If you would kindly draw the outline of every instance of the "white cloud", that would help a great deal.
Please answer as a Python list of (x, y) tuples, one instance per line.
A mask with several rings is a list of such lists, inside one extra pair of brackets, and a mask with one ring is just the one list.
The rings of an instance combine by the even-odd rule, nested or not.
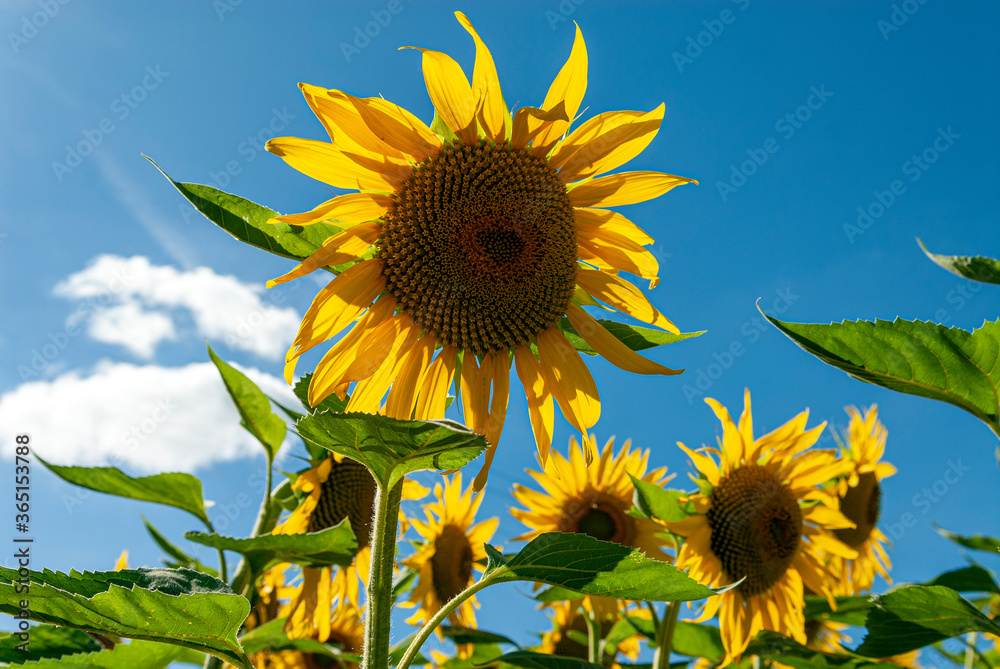
[(189, 311), (199, 337), (220, 340), (230, 348), (248, 351), (269, 360), (280, 360), (294, 336), (300, 319), (295, 309), (275, 305), (262, 284), (244, 283), (235, 277), (219, 275), (205, 266), (185, 271), (169, 266), (155, 266), (144, 255), (125, 258), (113, 255), (100, 255), (85, 269), (70, 276), (55, 287), (54, 294), (71, 299), (96, 300), (113, 305), (109, 308), (87, 310), (81, 313), (91, 314), (87, 333), (98, 341), (122, 345), (140, 357), (149, 359), (160, 341), (177, 338), (173, 320), (167, 316), (168, 310), (184, 309)]
[[(88, 377), (74, 371), (51, 380), (28, 382), (0, 396), (0, 443), (4, 458), (13, 458), (16, 433), (29, 433), (34, 452), (54, 464), (82, 466), (114, 465), (138, 474), (178, 471), (190, 472), (213, 464), (263, 454), (263, 448), (240, 424), (238, 413), (226, 391), (217, 369), (210, 361), (175, 368), (104, 361)], [(299, 404), (284, 381), (253, 368), (241, 368), (265, 393), (292, 408)]]

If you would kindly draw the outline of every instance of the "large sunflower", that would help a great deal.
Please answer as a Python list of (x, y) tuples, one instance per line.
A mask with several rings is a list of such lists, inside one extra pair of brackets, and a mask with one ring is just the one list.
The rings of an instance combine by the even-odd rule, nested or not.
[(329, 134), (331, 143), (290, 137), (270, 139), (266, 148), (302, 172), (334, 187), (360, 191), (335, 197), (310, 211), (271, 220), (301, 226), (328, 220), (343, 229), (292, 271), (268, 283), (280, 284), (326, 266), (361, 260), (332, 280), (315, 298), (286, 357), (285, 378), (290, 382), (300, 355), (348, 330), (318, 363), (308, 394), (313, 405), (334, 392), (342, 397), (354, 382), (348, 411), (383, 412), (398, 419), (442, 418), (453, 379), (460, 389), (466, 422), (491, 443), (475, 489), (483, 487), (506, 416), (512, 358), (526, 395), (534, 437), (544, 461), (551, 442), (555, 399), (566, 419), (581, 433), (595, 424), (601, 411), (597, 387), (586, 365), (564, 334), (563, 315), (594, 351), (625, 370), (646, 375), (680, 373), (635, 354), (581, 307), (599, 302), (649, 324), (679, 332), (634, 285), (617, 276), (620, 270), (657, 282), (658, 262), (644, 246), (654, 240), (623, 216), (605, 208), (650, 200), (691, 179), (650, 171), (625, 172), (599, 177), (637, 156), (656, 135), (665, 112), (662, 104), (651, 112), (625, 111), (598, 114), (564, 137), (579, 112), (587, 81), (587, 51), (579, 28), (569, 59), (557, 76), (540, 108), (521, 107), (512, 114), (504, 101), (492, 56), (464, 14), (455, 15), (476, 42), (476, 57), (471, 86), (460, 66), (444, 53), (420, 48), (426, 87), (437, 114), (431, 128), (404, 109), (381, 98), (357, 98), (341, 91), (301, 84), (305, 98)]
[(892, 564), (885, 550), (888, 539), (876, 526), (880, 512), (881, 491), (880, 484), (883, 479), (895, 473), (896, 469), (890, 463), (880, 461), (884, 453), (887, 434), (887, 430), (877, 417), (877, 407), (873, 405), (863, 416), (854, 406), (845, 408), (851, 418), (845, 437), (847, 441), (841, 457), (850, 465), (850, 469), (837, 485), (841, 511), (857, 527), (834, 530), (834, 536), (859, 552), (856, 560), (834, 555), (830, 557), (829, 565), (832, 571), (839, 576), (838, 595), (855, 595), (871, 589), (876, 573), (891, 583), (889, 572)]
[[(293, 637), (302, 638), (317, 635), (320, 641), (325, 641), (330, 633), (329, 609), (337, 596), (346, 605), (361, 607), (360, 592), (368, 581), (370, 565), (370, 538), (376, 483), (368, 470), (359, 463), (336, 454), (331, 454), (297, 476), (291, 488), (306, 495), (288, 518), (274, 528), (272, 534), (293, 534), (322, 531), (348, 518), (360, 549), (351, 565), (333, 572), (332, 567), (302, 568), (301, 582), (290, 602), (286, 627)], [(404, 482), (403, 495), (404, 499), (419, 499), (429, 491), (407, 478)]]
[[(678, 442), (700, 473), (698, 493), (689, 496), (696, 513), (683, 520), (666, 524), (674, 533), (687, 537), (678, 554), (676, 565), (704, 584), (718, 588), (745, 579), (738, 587), (708, 599), (698, 622), (719, 615), (721, 635), (728, 655), (722, 666), (739, 658), (751, 640), (762, 629), (776, 631), (806, 644), (803, 611), (804, 587), (821, 594), (834, 606), (834, 579), (822, 561), (826, 554), (854, 558), (858, 553), (837, 540), (829, 531), (854, 525), (837, 510), (837, 496), (817, 487), (843, 473), (846, 467), (831, 450), (806, 450), (816, 442), (826, 423), (806, 431), (807, 410), (776, 430), (755, 440), (753, 433), (749, 390), (745, 395), (745, 408), (737, 427), (724, 407), (713, 399), (706, 399), (724, 428), (719, 450), (706, 448), (695, 451)], [(710, 452), (719, 456), (720, 462), (709, 456)]]
[[(491, 518), (474, 525), (475, 515), (483, 499), (482, 495), (473, 496), (472, 485), (462, 492), (462, 478), (460, 471), (451, 477), (446, 477), (444, 483), (435, 485), (434, 494), (437, 500), (424, 506), (427, 523), (411, 518), (412, 526), (424, 540), (417, 552), (401, 563), (418, 571), (417, 582), (408, 601), (400, 605), (408, 607), (419, 606), (418, 610), (406, 621), (410, 624), (419, 624), (432, 618), (444, 604), (472, 584), (473, 570), (483, 571), (486, 560), (484, 544), (490, 540), (499, 523), (498, 518)], [(451, 623), (475, 628), (475, 613), (478, 603), (474, 595), (464, 602), (448, 616)]]
[(628, 515), (633, 503), (634, 487), (630, 476), (657, 485), (666, 484), (674, 475), (666, 476), (666, 466), (647, 471), (649, 451), (631, 450), (627, 439), (618, 453), (614, 454), (614, 436), (607, 441), (596, 463), (588, 467), (587, 462), (594, 446), (592, 436), (584, 436), (584, 446), (571, 437), (568, 460), (556, 451), (541, 472), (527, 470), (545, 492), (539, 492), (516, 483), (512, 494), (526, 509), (511, 509), (511, 515), (532, 529), (514, 540), (528, 540), (547, 532), (579, 533), (642, 550), (650, 557), (669, 559), (661, 550), (661, 541), (655, 536), (661, 529), (656, 523)]

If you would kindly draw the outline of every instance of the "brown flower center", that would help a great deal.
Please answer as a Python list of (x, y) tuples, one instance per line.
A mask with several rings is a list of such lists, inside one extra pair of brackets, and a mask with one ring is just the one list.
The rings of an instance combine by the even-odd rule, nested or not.
[(736, 469), (716, 486), (710, 497), (711, 507), (706, 515), (711, 531), (710, 547), (713, 553), (720, 561), (727, 576), (734, 580), (747, 577), (739, 588), (744, 596), (749, 597), (763, 593), (781, 578), (793, 560), (799, 545), (803, 524), (802, 514), (795, 497), (774, 474), (758, 464), (748, 464)]
[(339, 463), (334, 461), (328, 477), (321, 485), (319, 498), (315, 509), (309, 518), (308, 531), (315, 532), (335, 526), (346, 518), (350, 520), (351, 527), (355, 534), (359, 549), (369, 545), (376, 486), (375, 480), (364, 466), (352, 460), (345, 459)]
[(431, 560), (433, 586), (438, 597), (443, 602), (447, 602), (469, 586), (472, 574), (473, 562), (473, 552), (471, 544), (464, 531), (457, 526), (449, 524), (443, 527), (440, 534), (434, 541), (435, 552)]
[(635, 521), (625, 514), (629, 506), (617, 498), (606, 493), (588, 488), (583, 492), (565, 503), (556, 526), (559, 532), (585, 534), (600, 540), (608, 541), (630, 546), (635, 537)]
[(856, 549), (862, 546), (869, 537), (876, 525), (880, 515), (880, 501), (881, 493), (876, 475), (872, 472), (866, 472), (859, 475), (859, 481), (857, 486), (851, 487), (841, 499), (841, 512), (850, 520), (856, 524), (857, 528), (846, 528), (833, 530), (833, 534), (841, 541), (851, 547)]
[(573, 210), (566, 189), (549, 163), (526, 150), (482, 140), (473, 145), (449, 143), (437, 154), (416, 165), (412, 175), (401, 184), (385, 217), (377, 246), (389, 292), (420, 327), (444, 342), (480, 355), (528, 343), (540, 332), (556, 323), (565, 312), (575, 287), (577, 249)]

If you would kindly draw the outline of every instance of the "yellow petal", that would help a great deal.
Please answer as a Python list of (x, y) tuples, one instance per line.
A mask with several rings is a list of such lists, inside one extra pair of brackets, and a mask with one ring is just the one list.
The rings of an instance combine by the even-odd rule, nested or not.
[(570, 322), (579, 335), (601, 356), (619, 368), (629, 372), (640, 374), (652, 374), (675, 375), (680, 373), (684, 370), (675, 370), (643, 357), (628, 347), (612, 334), (600, 323), (580, 307), (571, 304), (566, 312)]
[(476, 55), (472, 85), (472, 96), (478, 100), (483, 121), (483, 128), (488, 138), (498, 141), (505, 139), (506, 133), (505, 123), (508, 115), (508, 111), (504, 102), (495, 64), (490, 52), (473, 27), (466, 15), (461, 12), (455, 12), (456, 17), (473, 38), (476, 46)]
[[(566, 116), (570, 119), (576, 116), (582, 102), (587, 85), (588, 56), (581, 30), (576, 26), (574, 43), (569, 57), (550, 87), (542, 105), (543, 109), (550, 110), (563, 102)], [(532, 146), (536, 155), (543, 156), (547, 154), (552, 145), (562, 137), (569, 125), (569, 121), (556, 120), (547, 123), (538, 131)], [(529, 132), (534, 132), (543, 121), (528, 118)]]
[(554, 409), (552, 395), (546, 388), (538, 367), (538, 362), (533, 353), (523, 345), (519, 345), (515, 350), (515, 363), (518, 375), (524, 389), (529, 412), (529, 417), (539, 454), (540, 464), (545, 467), (551, 446), (554, 426)]
[(695, 180), (663, 173), (647, 171), (627, 172), (597, 178), (582, 183), (569, 190), (570, 203), (575, 207), (617, 206), (642, 202), (658, 197), (676, 186), (688, 183), (698, 183)]
[(283, 223), (296, 226), (305, 226), (328, 221), (343, 229), (361, 223), (369, 222), (382, 218), (392, 203), (391, 196), (375, 193), (350, 193), (329, 200), (307, 212), (274, 217), (268, 220), (268, 224)]
[(382, 155), (403, 162), (403, 154), (387, 144), (374, 135), (346, 94), (336, 90), (331, 90), (300, 83), (299, 87), (311, 108), (323, 124), (330, 137), (333, 147), (344, 153), (369, 157)]
[(640, 245), (652, 244), (655, 240), (634, 223), (619, 213), (611, 210), (582, 208), (575, 210), (574, 219), (578, 226), (588, 226), (617, 233), (626, 237)]
[(426, 334), (418, 339), (416, 343), (407, 354), (398, 376), (390, 391), (386, 402), (385, 415), (400, 420), (410, 420), (419, 388), (427, 371), (435, 349), (436, 337), (431, 334)]
[(461, 67), (449, 56), (441, 52), (413, 47), (401, 47), (418, 49), (422, 54), (422, 64), (426, 88), (436, 110), (447, 126), (465, 143), (470, 144), (476, 140), (476, 99)]
[[(599, 228), (577, 223), (577, 240), (579, 248), (600, 260), (604, 264), (620, 271), (625, 271), (644, 278), (653, 279), (657, 278), (659, 268), (657, 259), (649, 251), (630, 239), (620, 234), (603, 228)], [(585, 256), (581, 253), (580, 258), (586, 260)]]
[(600, 415), (600, 401), (597, 387), (589, 370), (576, 350), (571, 346), (562, 333), (550, 327), (537, 335), (537, 343), (539, 358), (539, 369), (547, 386), (552, 392), (564, 415), (578, 431), (585, 432), (596, 423)]
[(375, 222), (353, 226), (345, 231), (327, 238), (319, 249), (315, 251), (305, 260), (288, 273), (266, 283), (268, 288), (284, 283), (308, 274), (323, 267), (339, 265), (356, 259), (367, 251), (378, 237), (381, 231), (381, 223)]
[(359, 344), (353, 361), (340, 378), (340, 382), (357, 382), (371, 377), (383, 364), (393, 350), (397, 341), (410, 321), (409, 317), (404, 313), (400, 313), (385, 320), (368, 334)]
[(384, 289), (385, 279), (382, 273), (382, 260), (372, 259), (350, 267), (335, 278), (317, 294), (303, 319), (286, 361), (298, 357), (316, 345), (331, 338), (337, 334), (367, 308)]
[(489, 414), (484, 430), (487, 441), (489, 445), (485, 453), (484, 463), (473, 483), (473, 490), (477, 492), (483, 489), (486, 483), (503, 428), (505, 421), (509, 395), (509, 356), (505, 350), (498, 353), (490, 352), (484, 358), (482, 372), (486, 372), (492, 380), (493, 391)]
[(642, 321), (667, 330), (675, 334), (679, 334), (679, 329), (650, 304), (648, 299), (641, 291), (630, 283), (607, 272), (581, 269), (577, 271), (576, 283), (592, 296), (621, 311)]
[(293, 137), (284, 137), (270, 139), (264, 147), (270, 152), (284, 159), (290, 166), (311, 177), (338, 188), (361, 190), (394, 191), (398, 186), (412, 171), (410, 167), (388, 158), (379, 159), (348, 154), (338, 150), (328, 143)]
[[(561, 102), (550, 110), (531, 107), (522, 107), (516, 110), (513, 116), (511, 142), (514, 147), (525, 148), (537, 137), (539, 133), (547, 127), (547, 122), (558, 121), (569, 121), (565, 111), (565, 102)], [(529, 123), (529, 119), (534, 119), (543, 123), (533, 123)]]
[(657, 134), (665, 112), (666, 105), (662, 104), (651, 112), (625, 111), (605, 112), (587, 121), (556, 147), (550, 159), (552, 167), (559, 170), (560, 179), (565, 183), (587, 178), (619, 167), (641, 153)]
[(456, 350), (454, 346), (446, 346), (431, 365), (419, 394), (415, 411), (415, 420), (432, 420), (444, 417), (448, 391), (451, 384), (456, 363)]
[(347, 96), (354, 105), (374, 135), (403, 154), (413, 162), (420, 162), (437, 152), (441, 147), (440, 141), (428, 126), (407, 110), (382, 98), (358, 98)]
[(481, 370), (474, 354), (467, 350), (463, 356), (461, 370), (461, 398), (466, 424), (475, 432), (483, 434), (485, 425), (488, 415), (489, 385), (486, 371)]
[(357, 412), (374, 413), (378, 411), (383, 396), (398, 376), (404, 358), (402, 354), (409, 350), (419, 333), (419, 329), (406, 315), (406, 321), (400, 329), (388, 355), (376, 372), (358, 383), (346, 408), (347, 412)]

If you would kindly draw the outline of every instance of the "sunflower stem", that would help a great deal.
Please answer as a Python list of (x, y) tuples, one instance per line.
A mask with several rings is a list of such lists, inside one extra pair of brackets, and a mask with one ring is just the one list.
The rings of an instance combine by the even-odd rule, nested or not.
[(670, 663), (669, 659), (672, 651), (672, 641), (675, 630), (681, 602), (675, 601), (668, 604), (664, 617), (662, 626), (659, 627), (658, 642), (654, 654), (652, 669), (669, 669)]
[(370, 576), (367, 590), (364, 647), (361, 669), (387, 669), (389, 665), (389, 646), (392, 605), (393, 575), (398, 518), (403, 482), (401, 481), (388, 492), (381, 483), (377, 486), (372, 527)]
[(433, 632), (448, 616), (453, 611), (467, 599), (486, 587), (494, 583), (493, 577), (507, 571), (503, 567), (487, 575), (454, 597), (437, 611), (432, 618), (426, 622), (408, 646), (396, 669), (407, 669), (417, 654), (422, 645)]
[(592, 611), (584, 609), (584, 617), (588, 631), (588, 661), (593, 664), (601, 664), (601, 652), (600, 643), (601, 639), (600, 626), (596, 619), (596, 614)]

